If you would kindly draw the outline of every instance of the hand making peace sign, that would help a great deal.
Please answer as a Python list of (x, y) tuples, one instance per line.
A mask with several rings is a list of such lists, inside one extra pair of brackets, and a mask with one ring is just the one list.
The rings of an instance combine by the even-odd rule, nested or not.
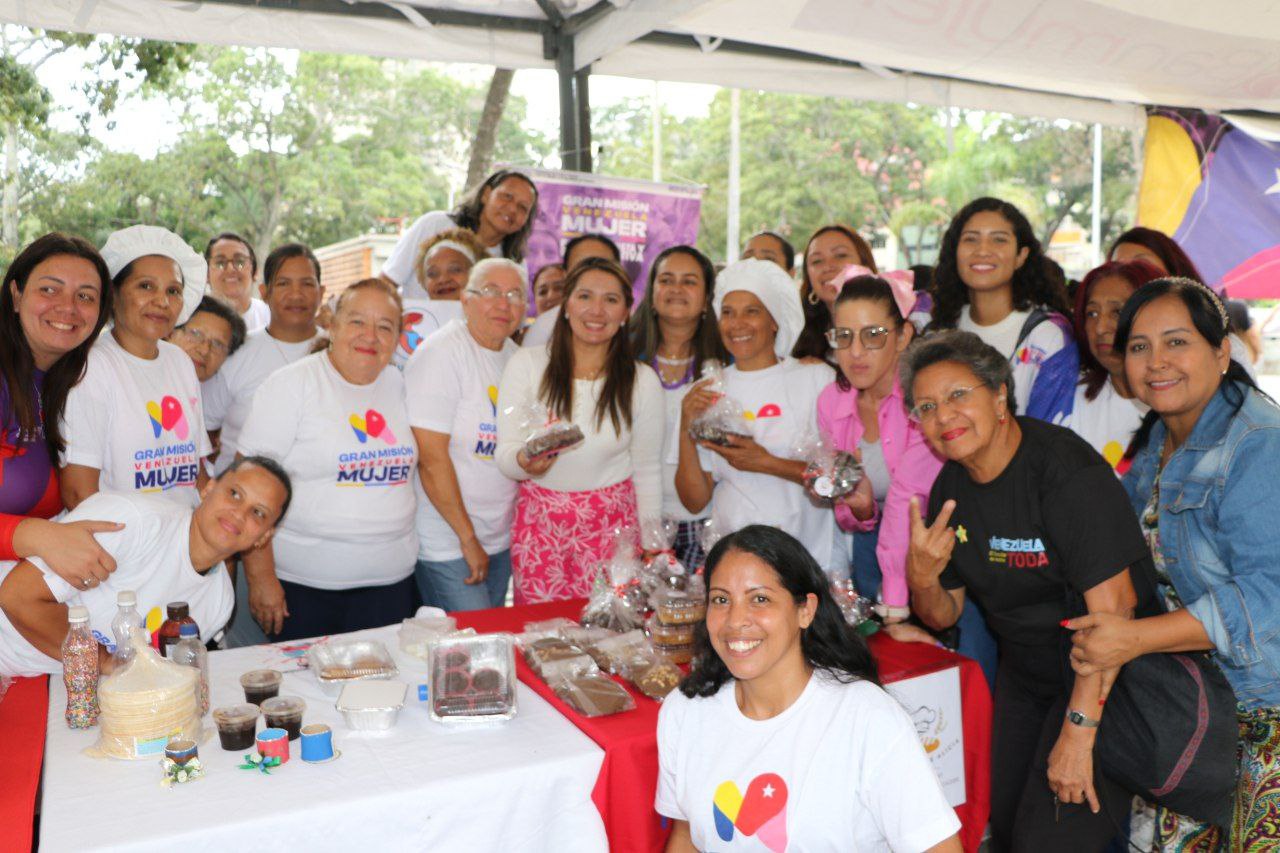
[(940, 575), (948, 563), (955, 544), (955, 532), (947, 526), (956, 506), (955, 500), (946, 500), (933, 524), (926, 526), (922, 520), (918, 497), (912, 497), (910, 503), (910, 538), (906, 566), (908, 583), (913, 588), (927, 588), (936, 586)]

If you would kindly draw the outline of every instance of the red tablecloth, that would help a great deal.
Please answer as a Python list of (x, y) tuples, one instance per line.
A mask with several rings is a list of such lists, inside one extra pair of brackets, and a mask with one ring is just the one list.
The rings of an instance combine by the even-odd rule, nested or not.
[[(605, 758), (592, 795), (605, 823), (611, 850), (649, 853), (662, 850), (670, 827), (653, 809), (658, 769), (656, 730), (659, 704), (632, 690), (638, 708), (632, 712), (595, 718), (581, 716), (566, 705), (517, 657), (519, 679), (541, 695), (605, 750)], [(978, 663), (934, 646), (899, 643), (881, 634), (871, 638), (870, 647), (886, 683), (959, 665), (964, 737), (966, 803), (955, 810), (962, 823), (961, 838), (965, 851), (977, 851), (989, 814), (991, 697)], [(521, 632), (525, 623), (562, 616), (576, 620), (584, 601), (575, 600), (527, 606), (455, 613), (460, 627), (470, 627), (482, 633), (501, 631)]]
[(32, 849), (32, 835), (36, 799), (41, 771), (48, 711), (48, 677), (42, 676), (35, 678), (21, 678), (14, 681), (0, 703), (0, 732), (5, 735), (6, 754), (0, 766), (0, 852), (27, 853)]

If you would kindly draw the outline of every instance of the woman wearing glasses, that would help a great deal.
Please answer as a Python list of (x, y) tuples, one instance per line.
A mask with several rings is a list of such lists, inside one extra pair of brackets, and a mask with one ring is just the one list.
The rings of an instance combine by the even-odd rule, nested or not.
[(751, 437), (727, 436), (725, 445), (694, 441), (689, 432), (691, 424), (719, 398), (703, 381), (691, 388), (683, 401), (676, 489), (683, 504), (692, 513), (701, 513), (709, 504), (714, 525), (721, 531), (734, 531), (751, 524), (770, 524), (785, 530), (803, 543), (824, 570), (848, 571), (848, 552), (846, 539), (837, 529), (832, 511), (811, 499), (802, 483), (806, 461), (794, 458), (797, 439), (817, 431), (816, 406), (819, 395), (835, 376), (827, 364), (808, 364), (788, 356), (805, 322), (798, 292), (789, 276), (771, 261), (751, 259), (731, 263), (718, 275), (713, 305), (718, 317), (721, 339), (735, 363), (724, 371), (725, 395), (742, 406)]
[(897, 622), (909, 616), (909, 595), (904, 571), (909, 534), (908, 503), (912, 497), (927, 496), (942, 463), (916, 424), (908, 419), (898, 378), (900, 356), (914, 337), (914, 327), (906, 320), (916, 299), (911, 273), (890, 272), (879, 278), (865, 267), (851, 266), (836, 283), (842, 287), (834, 303), (833, 328), (826, 331), (826, 340), (838, 363), (839, 375), (818, 397), (817, 415), (820, 431), (839, 449), (859, 455), (866, 474), (856, 490), (835, 503), (835, 519), (841, 528), (853, 532), (853, 580), (860, 593), (881, 603), (885, 618)]
[(1086, 677), (1070, 675), (1062, 625), (1069, 616), (1068, 599), (1082, 596), (1089, 611), (1124, 615), (1150, 612), (1154, 605), (1149, 552), (1124, 490), (1106, 461), (1074, 432), (1028, 417), (1015, 417), (1012, 369), (1002, 354), (969, 332), (948, 331), (929, 338), (904, 353), (901, 381), (906, 405), (931, 445), (947, 460), (934, 483), (925, 521), (917, 497), (910, 501), (910, 541), (906, 565), (913, 609), (928, 626), (940, 630), (957, 623), (971, 596), (983, 609), (1000, 646), (992, 748), (991, 827), (997, 850), (1100, 851), (1117, 831), (1115, 820), (1125, 813), (1130, 795), (1094, 771), (1093, 748), (1102, 711), (1101, 672)]
[(206, 295), (201, 300), (195, 311), (187, 322), (175, 328), (166, 340), (178, 346), (191, 358), (199, 381), (204, 384), (217, 373), (228, 357), (244, 344), (246, 336), (246, 323), (231, 306), (217, 298)]
[(510, 336), (522, 321), (527, 304), (527, 286), (523, 267), (504, 259), (486, 259), (473, 266), (460, 300), (464, 318), (449, 322), (418, 349), (404, 368), (409, 420), (418, 449), (418, 505), (416, 525), (419, 541), (415, 577), (424, 602), (451, 611), (503, 606), (511, 573), (510, 544), (517, 484), (503, 475), (494, 461), (497, 435), (497, 387), (505, 366), (517, 349)]

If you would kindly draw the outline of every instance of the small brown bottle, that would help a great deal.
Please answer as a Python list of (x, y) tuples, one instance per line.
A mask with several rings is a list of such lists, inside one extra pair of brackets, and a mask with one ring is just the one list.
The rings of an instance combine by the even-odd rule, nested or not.
[(183, 624), (196, 624), (194, 619), (189, 615), (189, 606), (186, 601), (170, 602), (167, 606), (167, 619), (161, 626), (158, 633), (159, 641), (159, 650), (162, 656), (169, 657), (169, 649), (180, 640), (180, 629)]

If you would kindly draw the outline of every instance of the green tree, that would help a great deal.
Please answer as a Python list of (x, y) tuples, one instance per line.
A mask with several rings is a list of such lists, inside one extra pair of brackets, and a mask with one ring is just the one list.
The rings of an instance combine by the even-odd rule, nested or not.
[[(75, 49), (85, 53), (85, 82), (81, 88), (91, 109), (109, 115), (122, 95), (135, 91), (164, 91), (188, 68), (193, 49), (188, 45), (139, 39), (97, 37), (92, 35), (28, 29), (11, 25), (0, 25), (0, 131), (3, 135), (4, 161), (4, 182), (0, 216), (0, 242), (14, 249), (20, 240), (19, 219), (22, 205), (32, 194), (24, 191), (22, 173), (32, 168), (31, 155), (24, 164), (21, 150), (35, 152), (35, 157), (55, 152), (58, 165), (66, 162), (67, 136), (54, 134), (47, 126), (54, 103), (53, 95), (40, 83), (36, 72), (49, 60)], [(80, 115), (81, 128), (87, 128), (90, 112)]]

